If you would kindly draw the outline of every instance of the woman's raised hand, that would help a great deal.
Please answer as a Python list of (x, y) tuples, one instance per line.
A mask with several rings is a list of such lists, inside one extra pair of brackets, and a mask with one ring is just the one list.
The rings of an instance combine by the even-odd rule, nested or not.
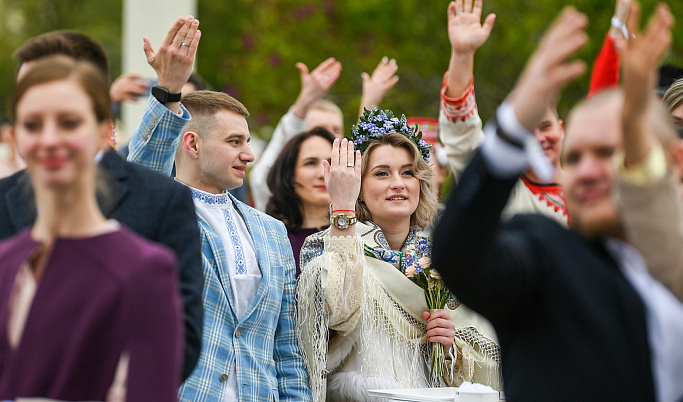
[(399, 78), (396, 74), (398, 68), (395, 59), (390, 60), (384, 56), (371, 75), (364, 72), (361, 74), (362, 80), (362, 90), (360, 114), (361, 116), (366, 108), (369, 110), (374, 106), (378, 107), (387, 91), (397, 84)]
[(361, 178), (361, 160), (360, 151), (354, 151), (354, 147), (352, 142), (346, 139), (340, 140), (336, 138), (333, 144), (331, 160), (329, 163), (325, 160), (323, 162), (325, 183), (333, 206), (333, 210), (355, 210), (355, 204), (360, 192)]
[(454, 53), (473, 53), (482, 45), (487, 41), (494, 24), (495, 18), (495, 14), (489, 14), (481, 24), (481, 17), (483, 0), (474, 0), (474, 5), (472, 0), (455, 0), (450, 3), (448, 9), (448, 29), (449, 39)]

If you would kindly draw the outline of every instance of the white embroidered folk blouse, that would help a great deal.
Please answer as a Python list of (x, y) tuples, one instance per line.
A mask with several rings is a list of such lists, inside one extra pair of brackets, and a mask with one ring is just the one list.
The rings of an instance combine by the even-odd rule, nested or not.
[[(238, 320), (241, 320), (256, 295), (262, 276), (258, 263), (255, 247), (246, 225), (227, 193), (213, 194), (187, 186), (191, 189), (197, 215), (207, 222), (211, 228), (223, 242), (226, 259), (227, 274), (232, 292), (232, 297)], [(223, 397), (223, 401), (238, 401), (237, 378), (234, 360), (228, 378), (227, 387)]]

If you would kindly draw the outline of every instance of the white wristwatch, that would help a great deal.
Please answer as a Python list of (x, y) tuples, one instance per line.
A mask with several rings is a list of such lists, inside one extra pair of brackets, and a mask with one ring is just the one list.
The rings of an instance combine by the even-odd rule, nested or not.
[(339, 214), (330, 217), (330, 223), (339, 229), (343, 230), (357, 223), (357, 219), (355, 216), (351, 216), (344, 214)]

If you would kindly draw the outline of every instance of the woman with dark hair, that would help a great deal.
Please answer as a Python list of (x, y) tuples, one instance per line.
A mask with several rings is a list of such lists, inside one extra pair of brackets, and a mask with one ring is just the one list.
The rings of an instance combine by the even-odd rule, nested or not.
[(285, 146), (269, 173), (267, 182), (272, 195), (266, 207), (266, 213), (284, 222), (286, 226), (296, 262), (296, 277), (300, 275), (299, 253), (305, 238), (329, 226), (328, 212), (330, 200), (324, 181), (322, 161), (329, 160), (332, 150), (332, 144), (335, 138), (330, 132), (322, 128), (315, 128), (292, 138)]
[(114, 220), (107, 220), (99, 209), (96, 196), (98, 172), (97, 155), (108, 146), (111, 114), (107, 79), (94, 65), (62, 56), (55, 56), (36, 62), (18, 83), (11, 100), (13, 132), (19, 151), (26, 161), (29, 180), (26, 187), (33, 193), (37, 214), (33, 226), (0, 243), (0, 401), (28, 397), (70, 400), (176, 401), (180, 377), (182, 330), (175, 258), (171, 251), (143, 239)]

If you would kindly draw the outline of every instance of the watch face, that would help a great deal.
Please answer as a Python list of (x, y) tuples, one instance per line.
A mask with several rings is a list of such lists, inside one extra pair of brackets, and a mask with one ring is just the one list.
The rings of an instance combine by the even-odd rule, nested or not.
[(161, 103), (163, 104), (167, 103), (168, 93), (168, 92), (165, 88), (157, 86), (153, 86), (151, 91), (152, 95)]
[(341, 229), (346, 229), (349, 225), (349, 217), (346, 215), (341, 214), (343, 215), (337, 215), (336, 226)]

